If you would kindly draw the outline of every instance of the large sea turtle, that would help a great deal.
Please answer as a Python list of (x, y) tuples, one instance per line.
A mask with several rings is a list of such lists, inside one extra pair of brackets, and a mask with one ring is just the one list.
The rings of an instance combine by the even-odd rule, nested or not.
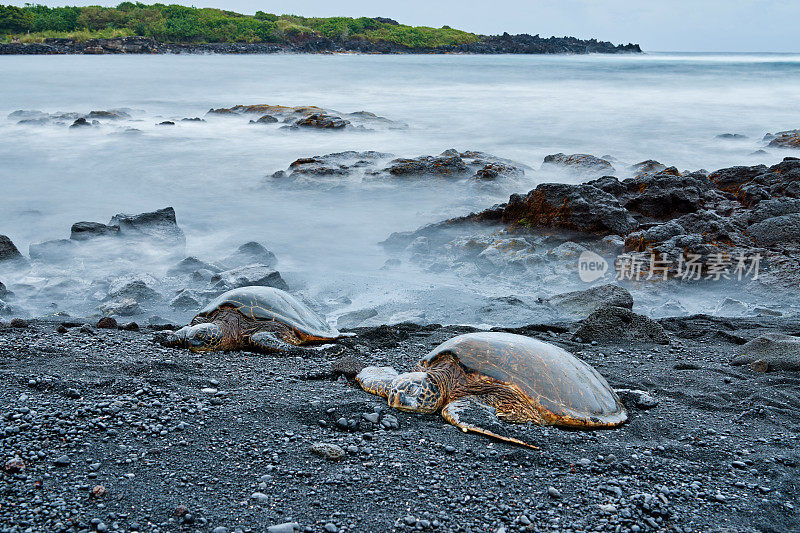
[(167, 346), (187, 348), (194, 351), (231, 350), (245, 350), (268, 353), (290, 349), (295, 346), (332, 342), (341, 336), (339, 332), (307, 306), (285, 291), (271, 287), (251, 286), (231, 290), (219, 296), (200, 311), (188, 325), (173, 333), (167, 334), (161, 343)]
[(482, 332), (461, 335), (444, 342), (420, 360), (414, 372), (400, 374), (391, 367), (366, 367), (355, 378), (364, 390), (387, 398), (390, 406), (404, 411), (431, 413), (439, 411), (446, 420), (465, 431), (471, 431), (527, 446), (532, 444), (511, 436), (517, 431), (500, 421), (564, 426), (589, 429), (616, 426), (626, 421), (627, 413), (616, 393), (595, 369), (561, 348), (532, 338), (508, 333)]

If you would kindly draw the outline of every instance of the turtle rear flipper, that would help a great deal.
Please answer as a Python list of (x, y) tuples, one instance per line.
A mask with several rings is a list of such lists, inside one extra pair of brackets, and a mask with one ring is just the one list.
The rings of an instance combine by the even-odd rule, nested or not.
[(451, 402), (443, 407), (441, 412), (446, 421), (462, 429), (465, 433), (469, 431), (485, 435), (501, 440), (535, 449), (539, 449), (538, 447), (512, 435), (518, 433), (506, 423), (504, 423), (497, 417), (495, 409), (476, 396), (467, 396)]
[(394, 369), (390, 367), (379, 367), (371, 366), (363, 369), (356, 375), (355, 379), (365, 391), (388, 399), (393, 380), (398, 377), (398, 372)]

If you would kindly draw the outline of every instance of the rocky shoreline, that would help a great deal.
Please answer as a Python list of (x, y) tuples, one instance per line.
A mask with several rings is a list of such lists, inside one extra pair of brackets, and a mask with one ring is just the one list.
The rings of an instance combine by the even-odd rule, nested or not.
[[(433, 182), (477, 191), (539, 172), (567, 176), (566, 183), (544, 183), (481, 211), (389, 236), (382, 244), (389, 257), (378, 275), (404, 266), (418, 273), (452, 272), (470, 293), (469, 280), (511, 281), (520, 290), (465, 302), (428, 284), (400, 307), (357, 299), (340, 287), (310, 292), (299, 276), (275, 269), (291, 263), (258, 242), (232, 242), (207, 257), (190, 256), (178, 213), (171, 207), (138, 214), (108, 213), (101, 221), (81, 220), (63, 228), (63, 238), (29, 244), (26, 254), (0, 234), (0, 492), (0, 533), (59, 532), (339, 533), (369, 531), (495, 532), (588, 531), (698, 533), (799, 531), (800, 331), (797, 297), (800, 233), (800, 159), (788, 156), (771, 165), (736, 166), (710, 172), (681, 170), (650, 159), (630, 166), (606, 155), (548, 154), (539, 169), (479, 151), (449, 149), (436, 156), (353, 151), (299, 157), (284, 170), (264, 169), (262, 187), (331, 188), (373, 180), (397, 188)], [(488, 329), (527, 335), (558, 345), (595, 367), (621, 395), (631, 418), (619, 428), (592, 432), (519, 425), (534, 450), (459, 431), (438, 416), (400, 413), (355, 385), (352, 377), (366, 364), (408, 370), (428, 351), (457, 334)], [(334, 344), (269, 356), (237, 351), (198, 354), (159, 345), (161, 336), (217, 296), (230, 289), (256, 285), (286, 289), (349, 334)], [(202, 117), (159, 117), (151, 129), (169, 133), (229, 119), (260, 133), (270, 128), (283, 135), (335, 135), (339, 132), (402, 129), (407, 125), (364, 111), (345, 113), (313, 106), (292, 107), (263, 104), (215, 108)], [(61, 128), (65, 134), (146, 135), (127, 110), (56, 113), (19, 110), (9, 116), (17, 128)], [(581, 291), (557, 292), (566, 277), (575, 277), (584, 255), (611, 264), (625, 255), (640, 268), (581, 281)], [(672, 298), (685, 286), (695, 299), (704, 289), (720, 301), (713, 314), (693, 314)], [(796, 149), (800, 130), (765, 135), (764, 149)], [(758, 279), (750, 272), (737, 281), (734, 257), (763, 258)], [(651, 283), (633, 276), (654, 274), (653, 256), (669, 262)], [(444, 306), (460, 326), (424, 315)], [(752, 301), (724, 298), (727, 281)], [(696, 261), (695, 279), (684, 276), (688, 257)], [(522, 292), (526, 285), (538, 287), (536, 299)]]
[(527, 34), (511, 35), (506, 33), (499, 36), (481, 36), (477, 43), (436, 47), (410, 47), (386, 41), (373, 42), (361, 40), (334, 40), (326, 38), (314, 38), (282, 43), (167, 43), (144, 37), (126, 37), (106, 39), (90, 39), (83, 42), (61, 38), (50, 38), (41, 43), (0, 43), (0, 55), (105, 54), (223, 54), (328, 53), (401, 54), (586, 54), (595, 53), (643, 53), (638, 44), (617, 45), (596, 39), (584, 40), (571, 37), (556, 37), (544, 38)]

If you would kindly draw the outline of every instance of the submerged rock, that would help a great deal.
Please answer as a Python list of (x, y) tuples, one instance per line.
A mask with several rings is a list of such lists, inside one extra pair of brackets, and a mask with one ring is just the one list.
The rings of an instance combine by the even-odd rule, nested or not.
[(267, 249), (258, 242), (252, 241), (240, 246), (235, 253), (223, 259), (222, 264), (230, 268), (240, 267), (249, 265), (258, 264), (271, 268), (275, 266), (278, 262), (275, 254)]
[[(123, 277), (112, 282), (109, 289), (109, 293), (105, 299), (108, 300), (133, 299), (138, 303), (160, 300), (162, 298), (161, 294), (148, 285), (147, 280), (141, 279), (130, 279), (130, 277)], [(154, 278), (151, 283), (155, 282)]]
[(490, 181), (503, 177), (519, 177), (525, 174), (526, 166), (515, 162), (478, 151), (459, 152), (451, 148), (438, 155), (425, 155), (412, 158), (396, 158), (380, 166), (395, 155), (373, 151), (356, 152), (348, 151), (297, 159), (290, 165), (288, 170), (275, 172), (272, 177), (278, 179), (291, 179), (295, 180), (328, 177), (340, 177), (361, 175), (372, 178), (391, 177), (413, 178), (434, 176), (453, 178), (473, 178), (480, 181)]
[(587, 173), (605, 173), (610, 174), (615, 171), (614, 167), (609, 161), (592, 155), (584, 154), (573, 154), (569, 155), (562, 153), (548, 155), (544, 158), (543, 165), (551, 165), (559, 167), (568, 168)]
[(460, 176), (468, 173), (469, 169), (457, 152), (456, 154), (448, 151), (438, 156), (422, 156), (407, 159), (401, 158), (393, 160), (385, 169), (389, 174), (399, 177), (432, 175), (441, 176)]
[(337, 322), (337, 329), (344, 329), (357, 327), (365, 321), (378, 315), (378, 311), (374, 308), (367, 308), (345, 313), (338, 317)]
[(343, 119), (339, 116), (324, 114), (326, 113), (315, 113), (298, 120), (294, 124), (294, 126), (322, 129), (342, 129), (347, 127), (351, 124), (350, 121)]
[(187, 257), (166, 271), (168, 276), (172, 276), (189, 275), (201, 270), (207, 270), (215, 273), (221, 271), (222, 269), (193, 257)]
[(279, 171), (273, 174), (273, 178), (281, 179), (285, 178), (294, 179), (310, 177), (343, 176), (349, 175), (358, 171), (376, 172), (378, 162), (390, 158), (392, 154), (370, 151), (361, 152), (351, 151), (346, 151), (317, 156), (297, 159), (289, 167), (289, 171)]
[(265, 286), (278, 288), (284, 290), (289, 289), (279, 272), (266, 265), (248, 265), (217, 273), (211, 278), (211, 282), (214, 283), (214, 288), (222, 292), (236, 288), (248, 286)]
[(70, 239), (78, 241), (84, 241), (99, 237), (109, 237), (118, 236), (120, 232), (120, 227), (117, 225), (111, 225), (111, 226), (95, 222), (78, 222), (72, 225)]
[(35, 261), (52, 262), (60, 262), (68, 260), (72, 258), (76, 250), (76, 242), (68, 239), (57, 239), (29, 245), (29, 254), (31, 259)]
[(257, 120), (251, 120), (250, 123), (259, 124), (265, 124), (276, 123), (280, 121), (275, 117), (271, 115), (267, 114), (260, 116)]
[(185, 245), (185, 235), (177, 224), (175, 211), (172, 206), (152, 212), (148, 212), (136, 215), (118, 214), (111, 218), (108, 226), (120, 226), (120, 235), (127, 238), (140, 239), (155, 244), (170, 246), (178, 246), (182, 249)]
[(70, 127), (71, 128), (77, 128), (90, 127), (93, 125), (85, 118), (82, 117), (75, 120)]
[(768, 133), (764, 140), (770, 140), (768, 146), (772, 147), (787, 148), (800, 148), (800, 130), (791, 130), (777, 133), (773, 135), (769, 134)]
[(109, 302), (108, 302), (100, 306), (100, 311), (105, 315), (109, 316), (113, 315), (120, 316), (132, 316), (141, 314), (143, 311), (137, 302), (130, 298)]
[(17, 110), (10, 113), (7, 118), (11, 120), (37, 119), (44, 118), (49, 118), (49, 114), (39, 110)]
[(628, 170), (634, 173), (634, 177), (641, 177), (655, 174), (664, 170), (668, 167), (665, 165), (655, 160), (647, 160), (630, 166)]

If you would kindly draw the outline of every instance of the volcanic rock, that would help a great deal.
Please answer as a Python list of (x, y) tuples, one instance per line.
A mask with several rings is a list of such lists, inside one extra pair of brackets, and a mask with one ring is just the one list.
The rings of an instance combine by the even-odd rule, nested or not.
[(748, 342), (740, 347), (731, 363), (733, 365), (742, 365), (755, 363), (761, 360), (767, 367), (762, 371), (773, 370), (790, 370), (795, 371), (800, 370), (800, 337), (777, 333), (767, 333)]
[(648, 343), (669, 344), (669, 338), (661, 325), (645, 316), (634, 313), (629, 309), (611, 306), (607, 306), (598, 309), (582, 321), (581, 325), (574, 335), (573, 340), (578, 338), (585, 342), (597, 341), (602, 342), (618, 342), (627, 341), (641, 343)]

